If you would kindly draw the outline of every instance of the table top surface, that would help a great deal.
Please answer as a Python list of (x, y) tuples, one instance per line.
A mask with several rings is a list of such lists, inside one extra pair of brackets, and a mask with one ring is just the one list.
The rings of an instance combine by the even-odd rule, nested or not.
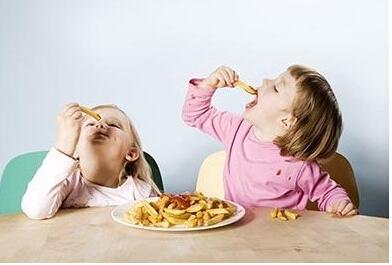
[(247, 209), (244, 218), (233, 224), (224, 227), (202, 231), (182, 232), (173, 232), (151, 231), (134, 228), (117, 223), (111, 218), (111, 212), (115, 207), (101, 208), (69, 209), (59, 211), (55, 217), (47, 220), (32, 220), (21, 214), (0, 216), (0, 262), (7, 262), (339, 262), (388, 262), (388, 229), (389, 219), (357, 215), (353, 217), (339, 218), (323, 212), (301, 210), (299, 219), (284, 222), (270, 217), (271, 208)]

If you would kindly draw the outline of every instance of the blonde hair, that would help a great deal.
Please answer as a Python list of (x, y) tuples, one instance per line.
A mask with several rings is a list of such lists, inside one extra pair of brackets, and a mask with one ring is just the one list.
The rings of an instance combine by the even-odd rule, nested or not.
[(120, 111), (127, 119), (129, 123), (130, 134), (131, 144), (139, 151), (139, 156), (137, 160), (131, 162), (127, 161), (119, 177), (119, 183), (121, 183), (122, 178), (130, 176), (141, 180), (149, 184), (159, 196), (161, 192), (153, 180), (152, 176), (152, 172), (151, 168), (146, 159), (143, 152), (140, 139), (135, 127), (128, 115), (117, 106), (115, 105), (99, 105), (92, 108), (94, 110), (105, 108), (111, 108)]
[(296, 82), (297, 93), (293, 103), (292, 114), (296, 120), (284, 135), (276, 138), (274, 142), (281, 150), (281, 155), (286, 156), (292, 156), (298, 159), (306, 161), (312, 161), (327, 158), (334, 154), (337, 148), (342, 129), (342, 118), (336, 98), (327, 80), (320, 74), (314, 70), (304, 66), (298, 65), (292, 65), (287, 69)]

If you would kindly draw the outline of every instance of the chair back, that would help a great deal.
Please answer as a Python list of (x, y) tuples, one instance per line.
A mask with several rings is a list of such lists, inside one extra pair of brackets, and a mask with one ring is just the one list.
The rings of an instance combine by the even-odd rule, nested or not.
[[(196, 187), (196, 191), (202, 192), (207, 196), (212, 196), (224, 199), (223, 172), (225, 160), (225, 151), (219, 151), (208, 156), (203, 162), (199, 170)], [(345, 189), (353, 203), (358, 209), (359, 205), (359, 200), (358, 191), (353, 170), (347, 159), (343, 155), (336, 153), (328, 159), (320, 160), (319, 164), (322, 170), (328, 172), (331, 178)], [(309, 210), (319, 210), (317, 206), (317, 202), (311, 202), (309, 201), (306, 207)]]
[[(4, 170), (1, 178), (0, 187), (0, 214), (8, 214), (21, 212), (21, 200), (26, 190), (28, 184), (41, 165), (48, 152), (49, 151), (36, 151), (38, 152), (33, 152), (22, 154), (9, 161)], [(143, 153), (152, 171), (153, 180), (161, 191), (163, 192), (164, 188), (160, 171), (156, 162), (152, 156), (146, 152)]]

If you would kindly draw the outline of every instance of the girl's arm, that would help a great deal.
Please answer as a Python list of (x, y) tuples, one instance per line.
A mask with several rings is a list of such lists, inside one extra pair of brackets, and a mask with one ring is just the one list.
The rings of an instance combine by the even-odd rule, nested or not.
[(322, 171), (320, 167), (315, 161), (311, 163), (305, 163), (299, 173), (297, 180), (297, 185), (303, 192), (309, 196), (309, 200), (313, 202), (318, 200), (318, 208), (322, 211), (326, 211), (338, 203), (344, 201), (351, 203), (351, 201), (346, 192), (341, 186), (331, 179), (328, 173), (324, 171)]
[(207, 79), (194, 79), (190, 80), (188, 90), (182, 112), (182, 117), (185, 123), (190, 126), (195, 127), (217, 139), (221, 142), (225, 143), (231, 130), (235, 124), (239, 124), (242, 119), (241, 117), (232, 114), (228, 112), (221, 112), (211, 106), (211, 100), (217, 88), (222, 87), (233, 86), (233, 83), (239, 78), (234, 71), (227, 67), (221, 67), (214, 71)]
[(54, 216), (71, 190), (71, 186), (70, 184), (71, 178), (77, 166), (77, 161), (53, 148), (52, 147), (42, 164), (28, 185), (27, 189), (22, 199), (21, 207), (23, 212), (30, 218), (35, 219), (45, 219)]

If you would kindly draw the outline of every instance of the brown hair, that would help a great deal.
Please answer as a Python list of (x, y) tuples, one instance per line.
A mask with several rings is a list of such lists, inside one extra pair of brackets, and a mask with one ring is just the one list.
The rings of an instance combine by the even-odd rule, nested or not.
[(121, 183), (122, 178), (130, 176), (137, 178), (149, 184), (158, 195), (162, 194), (159, 189), (153, 180), (152, 175), (152, 170), (145, 157), (142, 148), (140, 138), (136, 130), (136, 128), (127, 114), (115, 105), (99, 105), (92, 108), (94, 110), (105, 108), (110, 108), (115, 109), (121, 112), (127, 119), (129, 123), (130, 135), (131, 140), (133, 147), (137, 148), (140, 157), (136, 160), (131, 162), (127, 161), (125, 164), (124, 168), (119, 177), (119, 183)]
[(292, 114), (296, 120), (284, 135), (276, 138), (273, 142), (281, 148), (281, 155), (286, 156), (292, 156), (298, 159), (306, 161), (312, 161), (327, 158), (334, 154), (337, 148), (342, 129), (342, 118), (335, 95), (326, 79), (320, 74), (314, 70), (304, 66), (298, 65), (292, 65), (287, 69), (296, 82), (297, 93), (293, 103)]

